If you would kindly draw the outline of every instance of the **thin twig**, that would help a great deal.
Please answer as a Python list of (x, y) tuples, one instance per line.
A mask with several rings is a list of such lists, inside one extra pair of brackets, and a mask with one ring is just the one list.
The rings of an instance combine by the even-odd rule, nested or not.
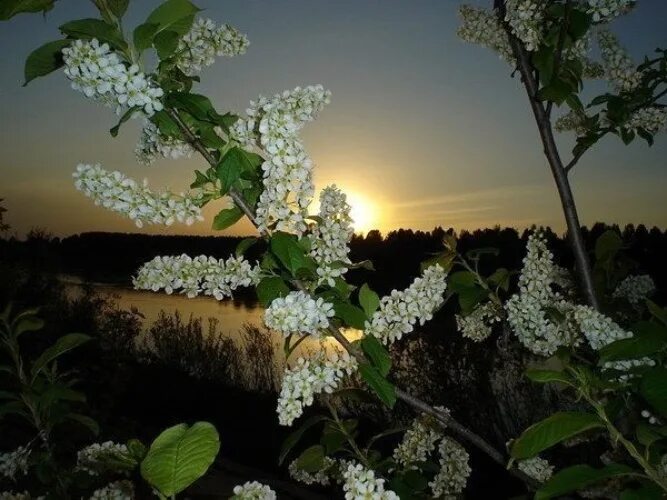
[(556, 184), (567, 226), (569, 238), (579, 273), (582, 288), (588, 304), (599, 311), (599, 304), (596, 293), (591, 269), (574, 198), (565, 168), (562, 163), (558, 149), (554, 139), (551, 123), (543, 104), (537, 96), (539, 86), (533, 74), (533, 68), (526, 50), (522, 43), (513, 35), (509, 26), (504, 21), (505, 6), (503, 0), (494, 0), (500, 22), (504, 27), (509, 39), (517, 64), (517, 68), (521, 75), (538, 128), (546, 157)]

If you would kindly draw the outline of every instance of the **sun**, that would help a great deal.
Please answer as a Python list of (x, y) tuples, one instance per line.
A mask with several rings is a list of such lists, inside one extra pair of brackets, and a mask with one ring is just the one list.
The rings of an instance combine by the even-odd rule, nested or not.
[(376, 204), (371, 201), (368, 197), (355, 192), (346, 192), (348, 202), (351, 208), (351, 216), (353, 220), (353, 225), (355, 232), (364, 234), (373, 229), (377, 228), (379, 212)]

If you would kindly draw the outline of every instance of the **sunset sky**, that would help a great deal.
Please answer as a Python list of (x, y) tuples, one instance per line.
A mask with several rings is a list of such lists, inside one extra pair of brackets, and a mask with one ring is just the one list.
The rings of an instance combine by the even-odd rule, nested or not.
[[(511, 79), (509, 67), (489, 50), (462, 42), (456, 37), (458, 0), (198, 0), (204, 16), (233, 25), (248, 35), (251, 43), (247, 55), (232, 59), (220, 58), (215, 65), (203, 71), (198, 91), (211, 97), (219, 111), (243, 111), (249, 100), (299, 85), (321, 83), (333, 93), (332, 102), (315, 122), (304, 128), (303, 138), (316, 165), (315, 180), (318, 189), (334, 182), (345, 189), (371, 225), (385, 231), (396, 228), (432, 229), (435, 225), (467, 229), (498, 224), (524, 227), (535, 224), (564, 229), (557, 196), (519, 79)], [(23, 62), (32, 49), (58, 37), (57, 25), (72, 19), (96, 16), (88, 0), (61, 0), (48, 16), (23, 15), (0, 25), (0, 108), (2, 112), (0, 198), (6, 198), (7, 220), (20, 235), (32, 227), (42, 227), (59, 236), (86, 231), (138, 231), (130, 221), (97, 207), (72, 187), (71, 172), (79, 162), (98, 163), (137, 178), (147, 177), (153, 187), (167, 186), (180, 191), (191, 182), (193, 169), (204, 167), (201, 160), (160, 161), (148, 168), (133, 159), (139, 121), (130, 122), (114, 140), (107, 131), (117, 121), (114, 113), (71, 90), (61, 71), (23, 87)], [(652, 149), (640, 140), (627, 147), (614, 137), (606, 138), (575, 169), (572, 179), (584, 224), (598, 221), (667, 226), (667, 138), (663, 132)], [(667, 1), (641, 0), (636, 11), (614, 23), (614, 29), (636, 59), (667, 43)], [(134, 0), (124, 25), (132, 27), (141, 22), (159, 1)], [(194, 226), (152, 227), (147, 232), (210, 234), (210, 219)], [(569, 157), (572, 137), (562, 136), (564, 156)], [(233, 234), (250, 231), (245, 223), (228, 231)], [(209, 215), (226, 205), (220, 202), (206, 210)]]

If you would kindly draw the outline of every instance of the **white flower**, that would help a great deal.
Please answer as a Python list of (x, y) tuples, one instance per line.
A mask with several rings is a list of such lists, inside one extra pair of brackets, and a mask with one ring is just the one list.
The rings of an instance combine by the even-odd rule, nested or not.
[(17, 474), (26, 475), (28, 468), (28, 461), (31, 454), (31, 448), (20, 446), (11, 452), (4, 453), (0, 453), (0, 477), (3, 476), (11, 480), (14, 480)]
[(377, 500), (399, 500), (399, 496), (391, 490), (385, 490), (384, 484), (386, 480), (375, 477), (374, 471), (366, 469), (360, 464), (350, 463), (342, 473), (344, 480), (343, 488), (346, 500), (364, 500), (368, 499)]
[(634, 6), (636, 0), (584, 0), (583, 2), (587, 12), (593, 15), (594, 22), (607, 22), (620, 15), (625, 13)]
[(554, 126), (556, 130), (560, 132), (573, 131), (579, 136), (583, 136), (588, 133), (589, 129), (586, 125), (587, 116), (581, 111), (571, 110), (557, 119)]
[(328, 358), (324, 352), (320, 352), (309, 359), (299, 358), (295, 367), (286, 369), (283, 379), (277, 407), (280, 425), (291, 426), (294, 420), (302, 415), (304, 408), (313, 404), (315, 395), (322, 393), (331, 393), (338, 388), (339, 384), (346, 375), (351, 375), (357, 368), (356, 358), (351, 357), (347, 352), (331, 354)]
[(294, 460), (289, 464), (288, 469), (290, 476), (297, 481), (308, 485), (317, 484), (325, 486), (330, 484), (330, 480), (328, 472), (334, 466), (336, 462), (329, 457), (325, 457), (323, 463), (323, 468), (313, 473), (303, 470), (298, 467), (298, 460)]
[(291, 91), (285, 91), (270, 98), (261, 97), (246, 110), (248, 118), (237, 121), (230, 132), (232, 137), (247, 147), (262, 148), (268, 158), (262, 166), (264, 190), (260, 196), (256, 211), (256, 217), (260, 231), (273, 229), (302, 235), (306, 230), (307, 208), (315, 191), (312, 179), (312, 162), (298, 137), (298, 133), (305, 123), (314, 120), (317, 114), (330, 100), (330, 92), (324, 90), (321, 85), (302, 88), (298, 87)]
[(467, 480), (471, 472), (469, 464), (469, 455), (463, 447), (451, 438), (444, 437), (440, 444), (439, 450), (440, 458), (439, 460), (440, 470), (429, 485), (435, 498), (443, 497), (447, 497), (461, 493), (467, 484)]
[(126, 445), (109, 441), (101, 443), (95, 443), (80, 450), (77, 454), (77, 469), (85, 471), (92, 475), (98, 475), (100, 471), (104, 469), (108, 460), (129, 454)]
[(241, 500), (275, 500), (277, 497), (275, 492), (271, 488), (256, 481), (248, 482), (235, 486), (233, 490), (234, 494), (234, 499)]
[(577, 332), (573, 330), (569, 317), (573, 306), (563, 298), (553, 285), (562, 280), (562, 270), (552, 262), (553, 254), (550, 253), (542, 234), (534, 233), (529, 237), (527, 245), (527, 254), (523, 261), (523, 267), (519, 281), (519, 293), (515, 294), (505, 305), (509, 324), (521, 342), (534, 353), (546, 356), (553, 354), (560, 345), (576, 345), (578, 341)]
[(643, 301), (656, 291), (655, 283), (649, 275), (633, 275), (626, 278), (618, 284), (613, 293), (613, 298), (624, 298), (631, 304), (635, 305)]
[(334, 316), (333, 305), (320, 298), (315, 299), (302, 291), (292, 291), (287, 296), (274, 299), (265, 311), (264, 318), (265, 325), (270, 329), (280, 332), (285, 336), (295, 333), (306, 333), (319, 338), (319, 332), (329, 326), (329, 318)]
[(518, 461), (517, 465), (520, 470), (537, 481), (543, 483), (549, 480), (553, 476), (554, 468), (548, 461), (536, 456), (532, 458)]
[(374, 313), (370, 321), (366, 322), (365, 335), (373, 335), (386, 344), (390, 344), (399, 339), (405, 334), (412, 332), (416, 323), (423, 325), (432, 318), (434, 313), (442, 304), (444, 300), (443, 295), (446, 288), (446, 272), (438, 265), (428, 267), (423, 273), (422, 277), (416, 278), (408, 288), (402, 291), (393, 290), (390, 295), (382, 298), (379, 309)]
[(426, 461), (431, 452), (435, 449), (436, 443), (442, 436), (441, 432), (435, 429), (429, 424), (428, 419), (423, 417), (414, 420), (411, 426), (405, 433), (402, 440), (393, 452), (393, 460), (404, 468), (412, 468), (417, 463)]
[(349, 256), (349, 242), (354, 232), (350, 215), (350, 208), (344, 193), (334, 185), (324, 188), (320, 194), (320, 203), (319, 216), (321, 220), (313, 228), (310, 236), (311, 248), (310, 254), (317, 263), (318, 284), (326, 283), (331, 287), (335, 286), (334, 278), (342, 276), (348, 269), (343, 265), (350, 263)]
[(144, 223), (170, 225), (177, 221), (189, 225), (203, 219), (200, 208), (197, 204), (197, 199), (185, 194), (178, 196), (170, 192), (154, 193), (148, 188), (146, 180), (141, 184), (117, 171), (106, 171), (99, 165), (79, 164), (74, 174), (76, 188), (94, 201), (96, 205), (100, 205), (110, 210), (124, 214), (134, 221), (137, 227), (143, 227)]
[(630, 131), (637, 132), (638, 129), (643, 129), (651, 134), (655, 134), (663, 130), (667, 124), (667, 109), (654, 106), (642, 108), (632, 113), (629, 119), (623, 124), (623, 128)]
[(162, 135), (156, 125), (147, 119), (142, 130), (139, 141), (135, 150), (136, 157), (139, 162), (146, 165), (153, 163), (159, 157), (174, 159), (191, 156), (194, 150), (188, 143), (176, 138)]
[[(30, 493), (26, 491), (22, 493), (20, 492), (9, 491), (0, 492), (0, 500), (30, 500), (33, 498)], [(42, 499), (44, 497), (38, 497), (38, 499)]]
[(630, 338), (633, 334), (624, 330), (612, 320), (589, 306), (579, 305), (575, 307), (573, 316), (578, 325), (591, 347), (595, 350), (599, 350), (609, 344), (618, 340)]
[(63, 59), (65, 66), (64, 73), (72, 82), (72, 88), (80, 91), (88, 97), (115, 108), (118, 113), (124, 108), (138, 107), (147, 115), (152, 116), (155, 112), (164, 109), (160, 99), (163, 95), (163, 90), (148, 79), (144, 73), (140, 72), (137, 65), (128, 66), (122, 62), (116, 53), (112, 52), (108, 44), (100, 44), (97, 39), (89, 40), (76, 40), (68, 47), (62, 49)]
[(498, 305), (493, 302), (489, 301), (481, 305), (476, 306), (474, 310), (466, 316), (456, 315), (456, 319), (457, 327), (464, 337), (466, 337), (476, 342), (480, 342), (491, 336), (493, 324), (502, 320), (501, 316), (502, 312)]
[(131, 482), (127, 481), (116, 481), (106, 485), (105, 487), (95, 490), (89, 500), (132, 500), (134, 497), (134, 488)]
[(641, 416), (646, 419), (647, 419), (650, 424), (653, 425), (657, 425), (661, 424), (661, 421), (657, 417), (647, 410), (642, 410), (641, 412)]
[(638, 87), (641, 82), (643, 76), (641, 72), (636, 71), (634, 63), (627, 54), (621, 47), (616, 37), (609, 30), (599, 30), (597, 36), (602, 58), (604, 70), (606, 76), (618, 91), (623, 92), (628, 92), (633, 90)]
[(186, 75), (195, 76), (203, 67), (213, 65), (216, 56), (224, 56), (231, 57), (244, 54), (249, 44), (247, 37), (236, 29), (225, 24), (218, 27), (212, 20), (199, 18), (195, 22), (188, 33), (179, 40), (176, 52), (176, 64)]
[(506, 0), (506, 13), (505, 18), (512, 30), (512, 32), (518, 39), (522, 41), (528, 51), (536, 51), (541, 41), (545, 10), (545, 2), (533, 0)]
[(257, 265), (253, 266), (242, 257), (233, 256), (226, 259), (218, 259), (202, 255), (192, 258), (185, 254), (178, 256), (159, 256), (144, 264), (133, 279), (133, 284), (136, 289), (157, 291), (163, 289), (168, 295), (179, 289), (191, 299), (201, 293), (221, 300), (226, 297), (231, 297), (234, 290), (241, 286), (246, 287), (255, 285), (259, 282), (261, 270)]
[(459, 14), (462, 20), (462, 23), (457, 32), (458, 36), (464, 41), (481, 45), (489, 48), (497, 52), (502, 59), (515, 66), (515, 61), (508, 37), (496, 14), (493, 10), (474, 7), (467, 5), (462, 5), (459, 9)]

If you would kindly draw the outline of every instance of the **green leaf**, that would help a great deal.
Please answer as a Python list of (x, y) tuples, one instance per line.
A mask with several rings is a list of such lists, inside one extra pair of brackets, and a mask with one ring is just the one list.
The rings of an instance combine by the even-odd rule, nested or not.
[(76, 422), (82, 425), (88, 429), (94, 435), (98, 435), (100, 430), (99, 426), (95, 420), (88, 416), (76, 413), (70, 413), (65, 416), (65, 418)]
[(568, 22), (568, 31), (569, 33), (575, 41), (583, 37), (588, 31), (592, 23), (592, 16), (578, 9), (572, 9), (569, 14)]
[(224, 209), (219, 212), (214, 218), (212, 228), (215, 230), (223, 230), (228, 228), (233, 225), (241, 219), (244, 215), (240, 208), (236, 206), (228, 209)]
[(35, 316), (30, 315), (23, 317), (18, 321), (14, 327), (14, 335), (17, 339), (21, 334), (32, 331), (37, 331), (42, 329), (45, 324), (43, 320)]
[(256, 292), (261, 305), (264, 307), (268, 307), (273, 300), (279, 297), (284, 297), (288, 295), (290, 291), (290, 289), (282, 278), (273, 276), (264, 278), (259, 282), (256, 288)]
[(143, 23), (136, 27), (133, 33), (133, 38), (135, 49), (140, 53), (152, 46), (153, 39), (160, 25), (156, 23)]
[(453, 266), (453, 262), (457, 255), (453, 252), (448, 251), (434, 256), (424, 261), (420, 265), (420, 269), (422, 272), (431, 266), (438, 265), (447, 272), (449, 272)]
[(460, 292), (475, 286), (477, 280), (475, 274), (471, 272), (467, 271), (460, 271), (450, 274), (447, 281), (450, 289), (455, 292)]
[(188, 0), (167, 0), (151, 12), (145, 23), (150, 23), (157, 24), (156, 34), (166, 30), (174, 31), (180, 35), (184, 35), (189, 31), (194, 19), (194, 15), (200, 10)]
[(664, 498), (662, 489), (657, 484), (647, 481), (638, 488), (636, 489), (627, 489), (621, 492), (619, 500), (663, 500)]
[(128, 8), (129, 0), (105, 0), (110, 10), (116, 17), (120, 18), (124, 15)]
[(324, 466), (325, 451), (323, 446), (319, 445), (315, 445), (304, 450), (298, 458), (296, 464), (297, 468), (310, 473), (314, 473), (321, 470)]
[(387, 376), (391, 367), (391, 358), (389, 353), (386, 348), (382, 345), (378, 339), (371, 335), (367, 335), (362, 338), (360, 342), (362, 349), (382, 376)]
[(607, 230), (597, 238), (595, 245), (595, 255), (597, 260), (601, 262), (606, 262), (612, 260), (621, 248), (623, 243), (619, 235), (614, 230)]
[(176, 495), (204, 475), (217, 456), (220, 447), (219, 436), (214, 426), (207, 422), (198, 422), (190, 427), (186, 424), (180, 424), (167, 429), (160, 434), (152, 443), (148, 452), (141, 464), (141, 474), (143, 478), (163, 495), (168, 496)]
[(512, 443), (511, 450), (511, 456), (516, 459), (525, 459), (530, 458), (564, 440), (588, 430), (605, 426), (603, 422), (595, 415), (587, 413), (573, 412), (558, 412), (531, 426), (523, 432), (521, 436)]
[(600, 364), (611, 361), (626, 359), (634, 359), (641, 358), (652, 355), (661, 351), (667, 347), (667, 328), (655, 323), (646, 321), (642, 321), (632, 326), (633, 336), (629, 338), (619, 340), (607, 345), (600, 350)]
[(664, 417), (667, 417), (667, 368), (661, 367), (654, 367), (643, 374), (640, 384), (640, 392), (644, 399), (656, 410)]
[(52, 385), (40, 396), (39, 403), (40, 407), (44, 408), (48, 408), (54, 403), (58, 401), (86, 402), (86, 398), (85, 394), (62, 385)]
[(256, 237), (249, 237), (243, 239), (237, 246), (235, 252), (235, 256), (239, 257), (243, 256), (247, 250), (260, 240)]
[(535, 496), (535, 500), (546, 500), (557, 497), (582, 489), (601, 481), (638, 472), (627, 466), (619, 464), (610, 464), (600, 469), (596, 469), (588, 465), (577, 465), (566, 468), (558, 472), (537, 491)]
[(540, 100), (553, 102), (559, 105), (563, 103), (571, 93), (573, 93), (575, 89), (567, 82), (557, 77), (551, 79), (550, 83), (539, 90), (537, 96)]
[(139, 464), (145, 457), (147, 453), (148, 449), (140, 440), (136, 439), (130, 439), (125, 446), (127, 446), (129, 455)]
[(262, 162), (257, 160), (256, 155), (252, 155), (237, 147), (233, 147), (226, 153), (220, 162), (216, 167), (216, 174), (221, 183), (221, 190), (222, 194), (226, 194), (240, 178), (243, 172), (255, 171)]
[(7, 20), (21, 13), (26, 13), (45, 12), (53, 8), (54, 0), (3, 0), (0, 4), (0, 20)]
[(289, 453), (301, 439), (307, 430), (328, 418), (323, 415), (315, 415), (305, 420), (301, 426), (287, 437), (283, 443), (280, 453), (278, 462), (281, 466)]
[(121, 125), (128, 121), (133, 116), (135, 112), (137, 112), (138, 107), (132, 107), (127, 110), (121, 117), (116, 125), (110, 129), (110, 133), (112, 137), (117, 137)]
[(475, 287), (464, 289), (458, 292), (458, 298), (459, 304), (464, 314), (468, 314), (472, 312), (478, 304), (488, 297), (489, 291), (479, 286), (475, 286)]
[(38, 77), (44, 76), (58, 69), (64, 65), (62, 54), (62, 49), (69, 46), (72, 42), (71, 40), (57, 40), (45, 44), (36, 49), (27, 57), (24, 70), (25, 81), (24, 86), (34, 79)]
[(337, 301), (333, 303), (336, 317), (340, 319), (348, 326), (356, 329), (363, 330), (365, 326), (366, 319), (366, 315), (362, 309), (346, 302)]
[[(329, 421), (325, 424), (320, 442), (325, 448), (326, 455), (331, 455), (339, 451), (343, 448), (343, 444), (347, 441), (347, 436), (341, 429), (337, 423)], [(348, 435), (352, 435), (358, 424), (357, 419), (352, 419), (341, 422)]]
[(32, 366), (31, 373), (33, 379), (52, 361), (64, 354), (74, 349), (91, 340), (91, 337), (83, 334), (76, 333), (72, 333), (63, 336), (58, 339), (55, 344), (45, 350), (34, 362)]
[(395, 387), (385, 379), (375, 367), (367, 363), (361, 363), (359, 366), (359, 371), (363, 379), (368, 385), (388, 407), (393, 408), (397, 398), (396, 395)]
[(359, 291), (359, 302), (365, 312), (367, 317), (371, 318), (374, 312), (379, 308), (380, 302), (379, 296), (366, 284), (363, 284)]
[(102, 20), (93, 18), (81, 19), (68, 22), (60, 26), (59, 29), (62, 33), (72, 38), (89, 40), (96, 39), (101, 43), (106, 42), (111, 46), (118, 49), (123, 50), (127, 49), (127, 43), (123, 38), (122, 34), (118, 31), (116, 27), (109, 24)]
[(501, 288), (506, 291), (510, 290), (509, 289), (510, 283), (510, 272), (505, 268), (499, 268), (491, 275), (487, 279), (488, 283), (494, 286)]
[(565, 372), (561, 371), (547, 370), (537, 370), (531, 369), (526, 371), (526, 375), (530, 380), (541, 383), (550, 383), (554, 382), (561, 383), (571, 386), (574, 384), (574, 380)]
[(19, 399), (19, 398), (15, 393), (8, 391), (0, 390), (0, 400), (5, 400), (9, 399), (12, 400)]
[(648, 424), (644, 422), (641, 422), (637, 425), (636, 432), (637, 441), (647, 448), (651, 447), (655, 442), (660, 440), (664, 438), (663, 435), (655, 431), (653, 427)]
[(23, 401), (12, 401), (7, 403), (0, 405), (0, 422), (5, 415), (10, 415), (15, 414), (23, 417), (31, 421), (32, 421), (31, 417), (26, 412), (26, 407)]
[(161, 60), (165, 60), (172, 56), (178, 47), (179, 39), (182, 37), (177, 32), (170, 30), (165, 30), (156, 34), (153, 38), (153, 44), (157, 52), (158, 56)]
[(298, 243), (295, 236), (282, 232), (274, 232), (271, 238), (270, 245), (272, 251), (283, 265), (294, 275), (300, 268), (315, 270), (315, 266), (313, 261), (305, 255), (303, 249)]

